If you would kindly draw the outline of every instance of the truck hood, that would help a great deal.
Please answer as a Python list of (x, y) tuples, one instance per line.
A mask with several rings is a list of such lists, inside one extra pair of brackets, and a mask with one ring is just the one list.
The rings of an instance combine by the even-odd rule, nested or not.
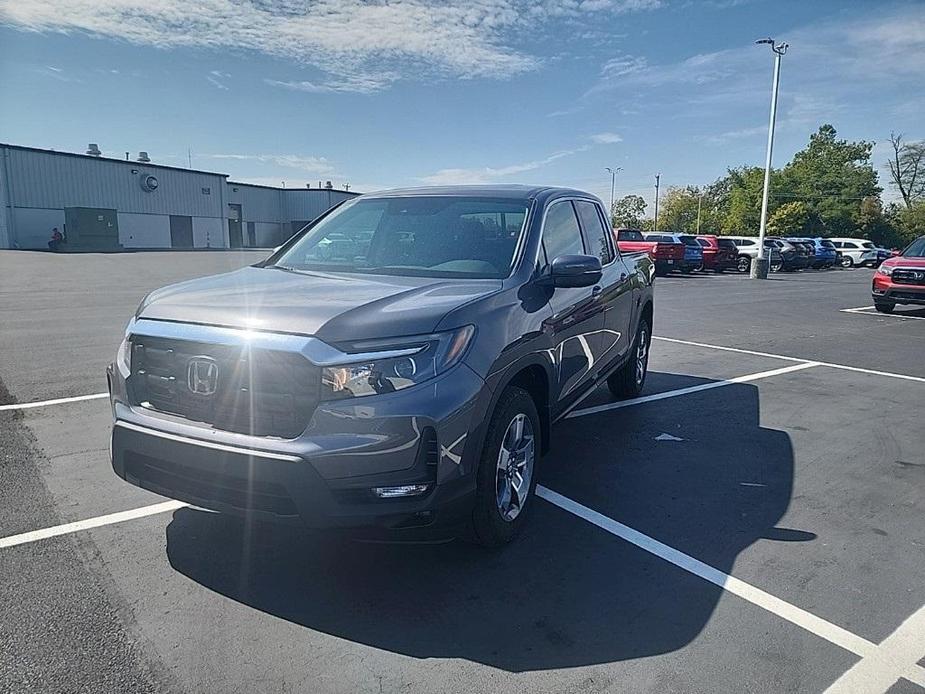
[(286, 271), (253, 267), (248, 267), (233, 272), (182, 282), (152, 292), (144, 301), (137, 315), (141, 318), (313, 335), (331, 343), (346, 341), (432, 333), (449, 311), (473, 300), (500, 290), (500, 280), (450, 280), (430, 278)]

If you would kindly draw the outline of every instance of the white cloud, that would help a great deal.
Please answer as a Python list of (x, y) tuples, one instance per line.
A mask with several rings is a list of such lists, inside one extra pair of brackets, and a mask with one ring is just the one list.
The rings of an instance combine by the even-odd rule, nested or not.
[(166, 49), (191, 47), (218, 50), (251, 50), (318, 68), (327, 74), (322, 79), (305, 82), (277, 80), (272, 83), (311, 92), (313, 86), (326, 91), (375, 91), (405, 77), (450, 75), (459, 78), (504, 78), (537, 68), (541, 60), (514, 47), (520, 31), (535, 29), (539, 24), (588, 13), (617, 13), (656, 7), (659, 0), (482, 0), (454, 5), (438, 0), (409, 0), (387, 3), (358, 0), (269, 0), (242, 2), (235, 0), (162, 0), (153, 3), (139, 0), (0, 0), (0, 22), (23, 30), (50, 32), (80, 32)]
[(230, 78), (231, 74), (217, 70), (213, 70), (208, 74), (206, 75), (206, 79), (217, 88), (223, 90), (228, 90), (229, 88), (224, 82), (224, 80)]
[(450, 168), (442, 169), (430, 175), (418, 178), (422, 182), (433, 185), (470, 184), (484, 184), (489, 183), (518, 174), (542, 168), (555, 161), (590, 149), (590, 144), (572, 149), (559, 151), (541, 159), (498, 167), (462, 168)]
[(335, 168), (329, 160), (323, 157), (293, 155), (289, 154), (253, 154), (219, 153), (213, 154), (199, 155), (204, 157), (219, 160), (229, 160), (255, 162), (266, 164), (272, 164), (277, 166), (314, 174), (321, 176), (330, 176), (335, 174)]
[(623, 138), (618, 134), (610, 132), (602, 132), (604, 133), (593, 134), (590, 138), (595, 144), (615, 144), (623, 141)]

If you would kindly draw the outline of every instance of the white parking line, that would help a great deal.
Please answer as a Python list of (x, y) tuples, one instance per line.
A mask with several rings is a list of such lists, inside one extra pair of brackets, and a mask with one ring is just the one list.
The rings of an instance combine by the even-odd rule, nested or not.
[(857, 692), (886, 692), (902, 676), (925, 688), (925, 671), (915, 666), (925, 653), (925, 607), (924, 605), (878, 646), (875, 653), (864, 657), (847, 671), (826, 690), (826, 694), (853, 694)]
[(925, 316), (914, 316), (902, 314), (889, 314), (876, 312), (874, 306), (867, 306), (854, 308), (840, 309), (840, 312), (886, 318), (896, 318), (906, 320), (925, 320)]
[(56, 526), (0, 538), (0, 549), (16, 546), (63, 535), (168, 512), (189, 506), (184, 502), (172, 500), (147, 506)]
[(804, 362), (785, 367), (741, 376), (726, 380), (714, 381), (683, 388), (590, 407), (575, 411), (567, 415), (565, 419), (588, 415), (610, 410), (617, 409), (670, 398), (741, 383), (745, 383), (818, 366), (818, 362)]
[(105, 398), (108, 397), (108, 392), (69, 397), (40, 401), (0, 405), (0, 411), (28, 409), (67, 403)]
[(837, 369), (904, 380), (925, 383), (925, 377), (921, 377), (858, 367), (842, 364), (820, 361), (814, 361), (802, 358), (730, 347), (664, 337), (653, 336), (653, 340), (699, 347), (711, 349), (797, 362), (806, 363)]
[[(920, 610), (879, 646), (849, 631), (713, 567), (651, 537), (589, 508), (541, 485), (537, 485), (536, 492), (540, 498), (610, 533), (799, 627), (861, 657), (860, 661), (832, 686), (845, 680), (847, 689), (833, 689), (831, 692), (880, 691), (856, 684), (885, 684), (884, 691), (901, 676), (925, 687), (925, 669), (916, 664), (925, 636), (925, 606)], [(0, 549), (21, 545), (68, 534), (160, 514), (190, 506), (182, 501), (167, 501), (156, 504), (11, 536), (0, 538)]]
[[(901, 676), (917, 683), (925, 681), (925, 669), (916, 664), (918, 658), (908, 660), (916, 650), (909, 643), (916, 644), (922, 639), (919, 612), (896, 631), (903, 636), (891, 642), (889, 637), (879, 646), (870, 641), (692, 557), (643, 533), (612, 519), (543, 486), (537, 484), (536, 491), (537, 495), (556, 506), (636, 546), (773, 614), (862, 658), (854, 667), (866, 671), (877, 671), (878, 683), (886, 679), (882, 669), (884, 661), (889, 664), (893, 680), (880, 690), (862, 688), (837, 690), (847, 692), (864, 692), (885, 691)], [(871, 666), (860, 666), (865, 662), (870, 662)]]

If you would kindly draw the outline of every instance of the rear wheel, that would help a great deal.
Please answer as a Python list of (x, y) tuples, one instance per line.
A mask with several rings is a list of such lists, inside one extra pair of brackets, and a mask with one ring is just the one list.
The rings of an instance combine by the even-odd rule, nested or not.
[(738, 257), (736, 268), (738, 272), (742, 273), (746, 273), (750, 271), (751, 259), (747, 256), (743, 255)]
[(769, 267), (771, 272), (778, 272), (782, 270), (783, 265), (782, 261), (778, 260), (779, 261), (772, 261)]
[(850, 256), (844, 255), (840, 257), (840, 264), (842, 268), (848, 269), (853, 268), (854, 264), (853, 260)]
[(641, 319), (637, 332), (630, 357), (622, 367), (608, 378), (608, 386), (612, 394), (618, 398), (635, 397), (641, 394), (646, 379), (651, 337), (650, 327), (646, 319)]
[(477, 477), (476, 501), (472, 517), (473, 532), (478, 543), (487, 547), (496, 547), (510, 542), (521, 530), (534, 493), (536, 481), (535, 470), (538, 456), (541, 430), (535, 403), (528, 392), (512, 385), (503, 392), (495, 408), (483, 446)]
[(875, 309), (879, 312), (883, 313), (888, 314), (892, 313), (895, 307), (895, 303), (889, 302), (875, 301)]

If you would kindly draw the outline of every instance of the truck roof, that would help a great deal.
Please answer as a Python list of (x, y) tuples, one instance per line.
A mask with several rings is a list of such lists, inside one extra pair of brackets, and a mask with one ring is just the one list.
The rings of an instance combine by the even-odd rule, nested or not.
[(595, 197), (588, 193), (580, 190), (561, 187), (512, 184), (498, 184), (496, 185), (464, 185), (417, 187), (391, 189), (369, 193), (363, 196), (369, 198), (381, 197), (434, 196), (466, 196), (508, 198), (528, 200), (535, 198), (542, 194), (571, 194), (584, 197)]

